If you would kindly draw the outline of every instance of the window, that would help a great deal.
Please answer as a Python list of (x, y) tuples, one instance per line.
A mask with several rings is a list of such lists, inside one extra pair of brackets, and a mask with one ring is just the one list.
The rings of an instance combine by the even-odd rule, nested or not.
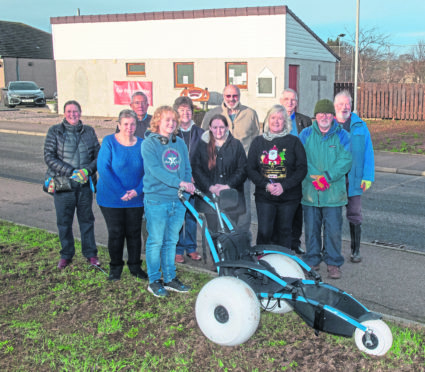
[(175, 88), (186, 87), (193, 87), (194, 85), (194, 64), (191, 62), (177, 62), (175, 63), (174, 64), (174, 86)]
[(145, 63), (126, 63), (126, 66), (127, 76), (135, 75), (138, 76), (144, 76), (146, 75), (145, 70)]
[(237, 86), (242, 89), (247, 89), (247, 62), (226, 62), (226, 85), (232, 84)]
[(257, 79), (257, 96), (262, 97), (275, 97), (275, 77), (271, 71), (267, 68), (264, 68), (258, 76)]

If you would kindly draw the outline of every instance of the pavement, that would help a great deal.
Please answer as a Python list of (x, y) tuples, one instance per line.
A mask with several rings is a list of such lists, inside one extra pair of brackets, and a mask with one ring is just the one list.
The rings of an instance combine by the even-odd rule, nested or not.
[[(320, 270), (324, 280), (352, 295), (369, 309), (383, 314), (384, 318), (402, 322), (411, 322), (425, 325), (425, 288), (424, 284), (425, 253), (361, 242), (361, 251), (363, 262), (357, 264), (350, 263), (350, 241), (343, 241), (342, 253), (345, 258), (345, 263), (342, 267), (342, 278), (338, 280), (331, 280), (326, 278), (326, 266), (322, 263)], [(41, 228), (57, 233), (55, 213), (52, 198), (43, 192), (40, 185), (0, 177), (0, 219), (11, 221), (20, 224)], [(375, 153), (376, 171), (416, 176), (425, 176), (425, 155), (413, 155), (379, 151)], [(0, 133), (10, 133), (28, 135), (45, 136), (50, 125), (35, 123), (2, 121), (0, 116)], [(108, 262), (107, 243), (107, 233), (104, 221), (99, 209), (94, 202), (96, 240), (101, 246), (99, 252), (100, 259), (104, 262)], [(179, 264), (180, 268), (188, 267), (203, 271), (210, 272), (211, 262), (209, 256), (206, 264), (192, 261), (187, 256), (185, 264)], [(94, 127), (100, 139), (112, 132), (111, 128)], [(254, 238), (256, 234), (257, 223), (253, 220), (252, 231)], [(75, 221), (74, 229), (76, 237), (80, 235)], [(82, 253), (77, 252), (77, 256)]]

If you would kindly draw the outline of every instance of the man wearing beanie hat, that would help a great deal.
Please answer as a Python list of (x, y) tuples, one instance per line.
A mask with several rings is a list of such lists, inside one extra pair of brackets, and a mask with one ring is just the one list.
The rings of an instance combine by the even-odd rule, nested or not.
[[(342, 236), (342, 207), (347, 204), (347, 194), (345, 182), (345, 176), (351, 168), (352, 159), (349, 134), (342, 128), (338, 124), (334, 119), (335, 112), (333, 102), (327, 99), (317, 101), (314, 111), (315, 120), (312, 125), (301, 132), (300, 139), (304, 146), (307, 154), (308, 170), (307, 175), (303, 182), (303, 205), (306, 253), (303, 257), (304, 261), (315, 270), (319, 270), (321, 261), (327, 264), (328, 277), (332, 279), (339, 279), (341, 275), (340, 267), (344, 264), (344, 259), (341, 254)], [(323, 238), (324, 249), (322, 253), (322, 226), (323, 228)]]

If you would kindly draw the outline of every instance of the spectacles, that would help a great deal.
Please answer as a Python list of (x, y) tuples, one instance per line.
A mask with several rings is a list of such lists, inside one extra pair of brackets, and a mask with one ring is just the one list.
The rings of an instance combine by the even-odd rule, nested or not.
[(232, 98), (237, 98), (240, 96), (238, 95), (231, 95), (229, 94), (224, 96), (229, 99)]

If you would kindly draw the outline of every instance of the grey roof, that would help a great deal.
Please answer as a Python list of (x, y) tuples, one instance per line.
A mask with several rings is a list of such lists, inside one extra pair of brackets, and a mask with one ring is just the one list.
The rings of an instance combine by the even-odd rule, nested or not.
[(46, 32), (18, 22), (0, 21), (0, 57), (7, 57), (31, 58), (38, 59), (53, 59), (53, 54), (52, 35)]

